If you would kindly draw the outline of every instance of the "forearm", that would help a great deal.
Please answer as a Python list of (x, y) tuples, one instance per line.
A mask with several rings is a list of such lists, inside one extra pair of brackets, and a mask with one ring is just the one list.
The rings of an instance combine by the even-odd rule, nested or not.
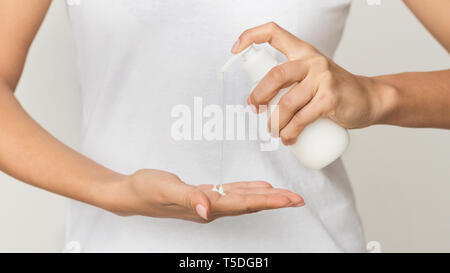
[(111, 189), (121, 180), (123, 176), (96, 163), (65, 145), (53, 137), (33, 120), (23, 109), (8, 86), (4, 82), (0, 82), (0, 170), (22, 181), (40, 188), (74, 199), (100, 207), (109, 208), (112, 193)]
[(382, 87), (377, 91), (380, 104), (379, 110), (377, 115), (376, 124), (386, 124), (410, 127), (425, 127), (450, 129), (450, 69), (443, 71), (404, 73), (400, 74), (380, 76), (373, 78)]
[(420, 21), (429, 31), (442, 45), (450, 53), (450, 18), (448, 15), (450, 12), (450, 1), (446, 0), (435, 0), (431, 1), (417, 0), (403, 0), (408, 7)]

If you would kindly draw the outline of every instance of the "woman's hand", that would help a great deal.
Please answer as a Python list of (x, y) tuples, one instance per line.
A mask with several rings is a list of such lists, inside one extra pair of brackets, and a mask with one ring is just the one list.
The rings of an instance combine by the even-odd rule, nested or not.
[(293, 206), (297, 207), (305, 205), (301, 196), (284, 189), (276, 189), (266, 182), (240, 182), (223, 184), (224, 196), (212, 190), (214, 185), (191, 186), (183, 182), (175, 175), (167, 172), (156, 170), (141, 170), (132, 175), (127, 177), (115, 187), (108, 210), (120, 215), (139, 215), (164, 218), (174, 218), (204, 223), (210, 222), (220, 217), (239, 215), (256, 212), (263, 210), (283, 208)]
[(281, 97), (277, 110), (272, 115), (269, 125), (269, 130), (273, 136), (281, 136), (284, 145), (294, 144), (297, 137), (305, 127), (320, 117), (327, 117), (346, 128), (360, 128), (375, 124), (381, 117), (381, 113), (387, 110), (380, 110), (382, 101), (381, 94), (386, 97), (394, 92), (386, 92), (386, 86), (371, 78), (351, 74), (329, 59), (312, 46), (294, 36), (274, 23), (269, 23), (245, 31), (239, 38), (233, 47), (232, 52), (238, 53), (254, 43), (262, 43), (267, 42), (282, 52), (287, 57), (288, 62), (275, 67), (262, 79), (247, 99), (248, 104), (258, 111), (262, 112), (264, 108), (259, 106), (267, 106), (280, 90), (297, 83), (290, 91)]

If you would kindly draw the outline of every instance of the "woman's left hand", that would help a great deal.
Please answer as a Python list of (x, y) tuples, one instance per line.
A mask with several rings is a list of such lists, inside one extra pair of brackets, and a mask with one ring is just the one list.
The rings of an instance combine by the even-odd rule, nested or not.
[(346, 128), (360, 128), (375, 124), (380, 117), (381, 99), (382, 92), (386, 87), (373, 78), (354, 75), (343, 69), (312, 46), (296, 37), (274, 23), (269, 23), (244, 31), (233, 47), (232, 52), (239, 53), (253, 43), (268, 43), (280, 51), (287, 57), (288, 61), (273, 68), (259, 83), (247, 99), (248, 104), (257, 111), (262, 112), (261, 106), (267, 106), (280, 90), (297, 83), (289, 92), (282, 96), (278, 104), (277, 119), (273, 113), (269, 124), (269, 130), (273, 136), (280, 136), (284, 144), (289, 145), (294, 144), (297, 137), (305, 127), (320, 117), (327, 117)]

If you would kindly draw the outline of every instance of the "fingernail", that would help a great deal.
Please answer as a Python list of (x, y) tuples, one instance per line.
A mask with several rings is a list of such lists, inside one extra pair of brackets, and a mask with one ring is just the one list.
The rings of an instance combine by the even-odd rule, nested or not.
[(206, 220), (207, 220), (207, 211), (205, 207), (199, 204), (196, 207), (196, 211), (200, 217), (201, 217)]
[(294, 207), (301, 207), (305, 205), (305, 204), (306, 203), (303, 202), (299, 203), (293, 206)]
[(238, 48), (239, 50), (239, 45), (240, 43), (239, 38), (234, 44), (231, 51), (233, 53), (237, 53)]
[(252, 105), (249, 105), (252, 112), (256, 114), (257, 114), (257, 110), (256, 106), (251, 104)]

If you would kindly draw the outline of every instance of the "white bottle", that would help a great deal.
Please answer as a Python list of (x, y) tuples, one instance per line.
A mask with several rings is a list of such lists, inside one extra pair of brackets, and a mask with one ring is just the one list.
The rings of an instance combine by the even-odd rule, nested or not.
[[(347, 130), (343, 128), (334, 122), (327, 118), (319, 118), (319, 119), (305, 127), (297, 139), (296, 143), (290, 146), (297, 158), (306, 166), (312, 169), (320, 169), (325, 167), (333, 162), (343, 154), (349, 143), (349, 136)], [(256, 49), (252, 44), (249, 49), (242, 53), (244, 57), (244, 67), (251, 81), (253, 89), (259, 82), (271, 69), (279, 64), (275, 58), (265, 49)], [(270, 105), (277, 105), (280, 99), (291, 87), (282, 90), (276, 95), (270, 103)], [(222, 74), (228, 67), (238, 56), (234, 57), (221, 69)]]

